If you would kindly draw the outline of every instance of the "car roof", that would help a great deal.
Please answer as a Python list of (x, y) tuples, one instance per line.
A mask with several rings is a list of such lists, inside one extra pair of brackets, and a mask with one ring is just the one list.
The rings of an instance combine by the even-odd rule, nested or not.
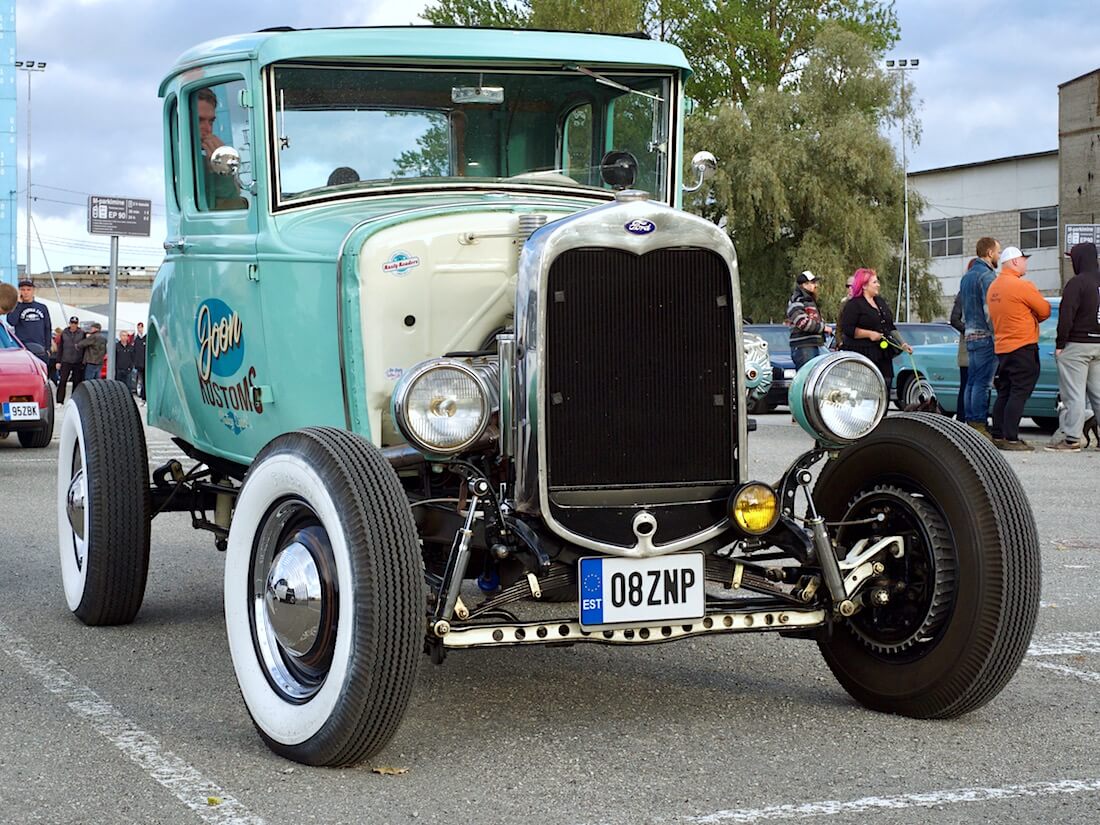
[(257, 61), (261, 66), (288, 60), (338, 58), (379, 59), (396, 58), (423, 61), (480, 60), (486, 63), (547, 62), (566, 64), (625, 66), (659, 66), (677, 70), (686, 78), (691, 72), (683, 52), (674, 45), (640, 36), (530, 30), (425, 26), (396, 27), (322, 28), (300, 30), (281, 28), (224, 37), (199, 44), (181, 54), (159, 89), (164, 96), (167, 85), (177, 74), (200, 66), (246, 59)]

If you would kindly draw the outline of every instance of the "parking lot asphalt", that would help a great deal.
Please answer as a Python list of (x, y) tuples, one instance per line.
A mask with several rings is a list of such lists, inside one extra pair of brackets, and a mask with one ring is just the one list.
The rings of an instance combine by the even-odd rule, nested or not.
[[(222, 623), (222, 559), (209, 535), (192, 531), (187, 514), (162, 515), (154, 522), (152, 557), (144, 606), (132, 626), (86, 628), (65, 608), (56, 538), (55, 469), (57, 447), (24, 451), (13, 436), (0, 444), (0, 821), (15, 823), (525, 823), (743, 823), (796, 821), (838, 823), (1089, 823), (1100, 821), (1100, 603), (1089, 576), (1100, 571), (1098, 523), (1100, 452), (1007, 454), (1031, 499), (1042, 545), (1044, 583), (1039, 621), (1029, 656), (1006, 690), (988, 706), (958, 720), (921, 722), (864, 711), (836, 684), (813, 643), (755, 634), (624, 649), (586, 645), (452, 653), (441, 667), (423, 661), (410, 709), (394, 741), (369, 764), (342, 770), (305, 768), (274, 756), (255, 733), (237, 689)], [(811, 441), (779, 412), (761, 417), (749, 444), (753, 476), (772, 481)], [(164, 432), (148, 431), (153, 465), (179, 454)], [(1022, 437), (1042, 441), (1037, 431), (1025, 429)]]

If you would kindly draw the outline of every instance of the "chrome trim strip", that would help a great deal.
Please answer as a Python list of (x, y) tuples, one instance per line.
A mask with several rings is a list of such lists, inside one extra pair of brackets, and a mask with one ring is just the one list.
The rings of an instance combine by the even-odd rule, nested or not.
[(770, 632), (822, 626), (826, 619), (825, 611), (779, 608), (772, 610), (729, 611), (709, 614), (702, 619), (672, 623), (609, 627), (603, 630), (584, 630), (577, 621), (550, 621), (464, 627), (452, 627), (442, 638), (444, 648), (459, 649), (528, 645), (541, 645), (584, 642), (611, 645), (634, 645), (657, 644), (695, 636), (742, 632)]
[(514, 426), (514, 378), (516, 345), (514, 332), (497, 335), (499, 375), (499, 404), (500, 452), (503, 457), (508, 458), (513, 456), (515, 435)]

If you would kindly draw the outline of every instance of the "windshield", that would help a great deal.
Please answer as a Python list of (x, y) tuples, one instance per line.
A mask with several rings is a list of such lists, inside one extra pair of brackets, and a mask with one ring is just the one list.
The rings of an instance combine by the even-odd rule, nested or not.
[(790, 328), (782, 325), (745, 325), (745, 331), (754, 333), (764, 338), (768, 344), (769, 350), (773, 353), (786, 353), (790, 351)]
[(551, 71), (460, 71), (428, 68), (394, 69), (276, 65), (271, 74), (270, 97), (280, 204), (356, 190), (415, 185), (544, 185), (561, 188), (607, 190), (600, 176), (600, 159), (610, 150), (627, 150), (639, 161), (634, 187), (650, 192), (655, 199), (668, 200), (670, 168), (668, 162), (672, 84), (670, 73), (595, 73), (584, 67), (564, 67)]

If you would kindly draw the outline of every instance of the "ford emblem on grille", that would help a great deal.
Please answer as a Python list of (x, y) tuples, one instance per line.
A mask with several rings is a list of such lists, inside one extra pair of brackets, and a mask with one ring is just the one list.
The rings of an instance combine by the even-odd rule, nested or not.
[(652, 233), (656, 228), (655, 224), (649, 220), (641, 219), (636, 219), (624, 225), (624, 228), (629, 232), (636, 235), (644, 235)]

